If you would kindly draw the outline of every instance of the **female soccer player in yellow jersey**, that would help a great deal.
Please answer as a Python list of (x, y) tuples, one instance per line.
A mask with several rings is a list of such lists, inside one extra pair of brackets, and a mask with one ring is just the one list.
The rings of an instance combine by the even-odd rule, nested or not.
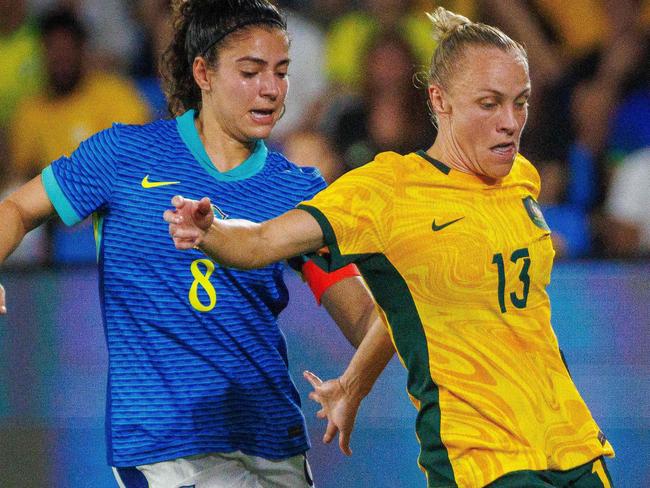
[(428, 95), (439, 133), (429, 150), (403, 155), (390, 152), (377, 155), (374, 161), (349, 173), (297, 209), (262, 224), (214, 220), (207, 197), (198, 202), (174, 197), (175, 210), (165, 212), (176, 247), (186, 249), (196, 246), (225, 265), (249, 268), (305, 252), (316, 252), (324, 269), (333, 269), (355, 261), (373, 294), (389, 334), (380, 325), (370, 331), (342, 377), (324, 383), (312, 374), (305, 373), (316, 390), (309, 395), (323, 406), (318, 416), (328, 418), (326, 443), (339, 431), (340, 449), (349, 454), (349, 438), (358, 406), (391, 355), (391, 340), (408, 372), (408, 392), (418, 411), (415, 429), (422, 449), (418, 460), (430, 487), (547, 487), (552, 486), (597, 487), (612, 486), (602, 456), (612, 456), (614, 451), (596, 424), (571, 379), (550, 323), (550, 304), (545, 289), (550, 280), (554, 252), (548, 228), (536, 202), (540, 185), (537, 171), (518, 151), (521, 133), (527, 118), (530, 81), (525, 49), (493, 26), (476, 23), (440, 8), (430, 15), (437, 44), (429, 72)]

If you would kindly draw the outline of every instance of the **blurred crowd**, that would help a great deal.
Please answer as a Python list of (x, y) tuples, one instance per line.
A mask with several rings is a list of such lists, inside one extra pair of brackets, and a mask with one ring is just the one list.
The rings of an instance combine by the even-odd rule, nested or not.
[[(404, 153), (429, 147), (435, 135), (423, 86), (434, 45), (425, 13), (440, 5), (468, 17), (500, 27), (528, 49), (533, 90), (521, 152), (537, 166), (543, 182), (540, 200), (559, 258), (630, 258), (650, 256), (650, 213), (645, 196), (650, 184), (650, 0), (353, 0), (287, 0), (275, 2), (286, 12), (291, 38), (290, 89), (285, 113), (268, 144), (299, 164), (319, 167), (328, 182), (371, 160), (376, 153), (388, 150)], [(0, 0), (0, 197), (36, 175), (53, 160), (72, 151), (83, 139), (115, 122), (138, 123), (169, 115), (158, 75), (158, 61), (171, 35), (169, 0)], [(62, 263), (94, 262), (95, 252), (90, 221), (70, 230), (55, 221), (31, 234), (11, 259), (15, 262)]]

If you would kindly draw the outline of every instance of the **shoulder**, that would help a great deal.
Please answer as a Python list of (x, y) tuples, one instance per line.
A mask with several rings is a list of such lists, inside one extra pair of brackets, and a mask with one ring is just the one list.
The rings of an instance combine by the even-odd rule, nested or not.
[(290, 161), (281, 153), (273, 151), (269, 151), (267, 158), (267, 164), (269, 169), (275, 173), (291, 175), (300, 178), (308, 180), (311, 179), (323, 179), (318, 168), (310, 166), (302, 166)]
[(367, 197), (377, 194), (385, 195), (394, 192), (398, 171), (405, 161), (405, 157), (396, 153), (390, 152), (385, 152), (376, 155), (374, 160), (366, 164), (349, 171), (337, 179), (330, 187), (332, 192), (350, 192), (358, 196), (364, 195)]
[(517, 154), (511, 170), (510, 175), (516, 182), (527, 187), (532, 194), (537, 198), (540, 190), (541, 182), (539, 174), (537, 170), (533, 164), (521, 154)]
[(97, 133), (84, 142), (91, 141), (104, 147), (110, 147), (115, 151), (119, 151), (123, 149), (132, 150), (140, 153), (150, 147), (157, 147), (170, 145), (174, 146), (172, 138), (175, 130), (175, 125), (173, 120), (160, 120), (144, 124), (135, 124), (113, 123), (112, 126)]
[(349, 172), (348, 174), (363, 176), (368, 176), (378, 178), (386, 177), (392, 180), (398, 171), (407, 167), (413, 163), (409, 157), (411, 155), (403, 155), (390, 151), (378, 153), (372, 161)]
[(144, 140), (153, 139), (162, 141), (171, 137), (176, 133), (176, 123), (175, 119), (160, 119), (154, 121), (142, 124), (131, 124), (116, 122), (107, 130), (119, 134), (120, 137), (132, 138)]
[(293, 185), (302, 186), (310, 189), (314, 187), (324, 188), (326, 184), (318, 168), (309, 166), (300, 166), (290, 161), (282, 153), (270, 151), (267, 156), (266, 165), (267, 176), (273, 177), (277, 179), (291, 181)]

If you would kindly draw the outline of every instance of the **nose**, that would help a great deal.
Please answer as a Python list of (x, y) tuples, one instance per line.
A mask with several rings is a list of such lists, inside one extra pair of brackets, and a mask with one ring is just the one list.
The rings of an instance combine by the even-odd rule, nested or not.
[(280, 80), (276, 77), (274, 73), (266, 73), (261, 79), (260, 92), (261, 96), (270, 98), (273, 102), (277, 99), (281, 92), (280, 85)]
[(519, 123), (517, 115), (513, 107), (503, 107), (501, 115), (498, 121), (498, 131), (511, 135), (515, 132), (517, 128)]

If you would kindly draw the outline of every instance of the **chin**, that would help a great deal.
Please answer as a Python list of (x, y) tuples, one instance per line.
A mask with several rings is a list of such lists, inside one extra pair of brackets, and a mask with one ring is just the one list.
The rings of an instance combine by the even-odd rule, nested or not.
[(512, 168), (514, 163), (514, 159), (508, 162), (501, 161), (497, 162), (493, 162), (487, 169), (486, 176), (497, 179), (503, 178), (507, 176), (510, 172)]
[(246, 132), (249, 139), (268, 139), (271, 135), (273, 126), (265, 126), (263, 127), (256, 127)]

